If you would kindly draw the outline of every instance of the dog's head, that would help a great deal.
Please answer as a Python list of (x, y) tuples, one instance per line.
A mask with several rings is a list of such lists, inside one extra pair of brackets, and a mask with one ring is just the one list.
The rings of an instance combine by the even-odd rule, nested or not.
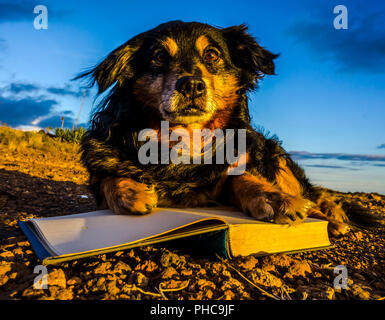
[(199, 23), (185, 23), (178, 20), (160, 25), (156, 28), (138, 35), (115, 50), (101, 63), (95, 68), (86, 74), (92, 76), (99, 86), (99, 94), (115, 84), (114, 90), (124, 94), (133, 94), (134, 98), (140, 105), (157, 113), (161, 119), (176, 124), (188, 124), (207, 121), (216, 114), (235, 105), (242, 94), (251, 89), (255, 88), (257, 81), (265, 74), (274, 74), (274, 60), (278, 56), (262, 48), (246, 31), (248, 29), (243, 25), (221, 29)]

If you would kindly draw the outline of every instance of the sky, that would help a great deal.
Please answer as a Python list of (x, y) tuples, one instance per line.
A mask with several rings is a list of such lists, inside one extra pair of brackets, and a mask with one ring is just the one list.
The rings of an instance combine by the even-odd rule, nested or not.
[[(133, 0), (87, 1), (0, 0), (0, 121), (16, 128), (29, 129), (33, 128), (60, 127), (63, 115), (65, 127), (71, 128), (78, 117), (84, 94), (85, 98), (78, 125), (86, 126), (94, 103), (95, 90), (86, 90), (80, 83), (71, 81), (77, 74), (99, 63), (111, 51), (135, 35), (171, 20), (196, 21), (224, 27), (246, 23), (250, 32), (261, 45), (280, 56), (276, 61), (276, 76), (265, 76), (258, 90), (250, 95), (250, 108), (253, 124), (279, 137), (283, 145), (304, 168), (312, 182), (343, 191), (385, 192), (385, 0), (325, 0), (229, 1), (139, 1)], [(33, 23), (36, 16), (33, 12), (35, 5), (45, 5), (48, 10), (48, 29), (35, 30)], [(333, 13), (334, 6), (343, 4), (348, 10), (348, 29), (335, 29), (333, 22), (338, 13)]]

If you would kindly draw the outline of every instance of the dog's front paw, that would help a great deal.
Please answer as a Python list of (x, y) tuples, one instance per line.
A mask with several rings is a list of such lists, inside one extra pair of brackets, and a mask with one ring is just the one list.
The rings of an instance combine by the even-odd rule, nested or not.
[(141, 215), (150, 213), (157, 204), (157, 195), (154, 188), (142, 183), (140, 183), (128, 178), (106, 178), (102, 184), (102, 190), (109, 208), (117, 214), (134, 214)]
[(351, 229), (349, 225), (343, 222), (329, 220), (328, 227), (328, 231), (329, 235), (335, 237), (339, 237), (344, 235), (348, 233), (350, 230)]
[(281, 224), (292, 224), (297, 223), (303, 221), (307, 217), (307, 213), (315, 204), (309, 200), (300, 197), (296, 197), (287, 195), (281, 195), (281, 199), (274, 201), (275, 205), (275, 209), (274, 222)]

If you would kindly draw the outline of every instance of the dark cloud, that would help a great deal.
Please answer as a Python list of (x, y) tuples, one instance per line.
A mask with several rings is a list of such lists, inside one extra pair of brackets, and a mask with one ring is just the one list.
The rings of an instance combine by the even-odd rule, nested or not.
[(29, 92), (38, 91), (40, 88), (37, 86), (33, 84), (27, 83), (13, 83), (11, 84), (10, 84), (8, 88), (7, 88), (9, 92), (17, 94), (21, 92)]
[(0, 97), (0, 121), (14, 127), (21, 125), (30, 125), (32, 121), (39, 117), (44, 116), (50, 113), (55, 105), (57, 105), (57, 100), (47, 99), (43, 97), (39, 99), (26, 98), (24, 99), (16, 100), (5, 98)]
[(314, 168), (331, 169), (340, 169), (351, 170), (356, 171), (360, 169), (354, 168), (353, 168), (345, 166), (329, 165), (315, 164), (313, 165), (305, 164), (302, 166), (307, 167)]
[(321, 60), (330, 60), (336, 63), (340, 71), (348, 72), (352, 71), (362, 71), (376, 73), (380, 73), (385, 72), (385, 29), (383, 26), (385, 19), (385, 7), (383, 2), (379, 2), (375, 5), (370, 6), (365, 2), (359, 1), (354, 3), (350, 2), (346, 5), (348, 12), (348, 30), (341, 29), (336, 30), (333, 25), (333, 20), (337, 15), (333, 13), (334, 5), (331, 4), (323, 6), (324, 10), (319, 12), (312, 12), (311, 16), (308, 20), (299, 22), (294, 24), (289, 28), (288, 33), (300, 43), (305, 45)]
[[(0, 93), (3, 97), (0, 96), (0, 122), (6, 123), (11, 126), (16, 127), (22, 125), (26, 126), (34, 124), (41, 127), (61, 127), (61, 117), (65, 117), (64, 128), (72, 128), (76, 118), (74, 114), (71, 110), (67, 110), (59, 112), (55, 111), (53, 107), (59, 105), (56, 97), (65, 96), (72, 96), (76, 98), (83, 96), (82, 88), (75, 90), (69, 85), (61, 87), (45, 87), (31, 83), (23, 82), (12, 83), (0, 89)], [(86, 123), (81, 123), (77, 125), (86, 127)], [(39, 123), (33, 122), (42, 117), (42, 119)], [(56, 96), (52, 99), (44, 95)]]
[[(63, 127), (66, 128), (72, 128), (76, 121), (74, 117), (73, 116), (73, 112), (71, 111), (62, 111), (64, 112), (57, 113), (41, 121), (37, 124), (40, 127), (45, 128), (49, 127), (56, 128), (60, 128), (62, 124), (62, 121), (61, 119), (64, 115), (64, 123)], [(77, 127), (87, 127), (87, 123), (79, 123), (78, 122)]]
[(78, 98), (83, 96), (84, 92), (82, 88), (76, 89), (78, 90), (73, 89), (70, 85), (66, 85), (62, 87), (57, 87), (53, 86), (49, 87), (44, 87), (32, 83), (22, 82), (15, 82), (17, 83), (12, 83), (5, 87), (0, 89), (3, 93), (6, 92), (10, 94), (29, 93), (37, 93), (40, 91), (45, 91), (45, 93), (51, 94), (59, 96), (70, 96)]
[[(28, 20), (32, 21), (37, 16), (33, 12), (35, 6), (40, 4), (39, 2), (35, 2), (27, 0), (0, 0), (0, 23), (8, 22), (23, 21)], [(54, 8), (50, 5), (44, 3), (42, 4), (47, 6), (49, 14), (52, 15), (56, 18), (61, 18), (66, 16), (72, 12), (68, 10), (58, 10)]]
[[(54, 112), (54, 107), (58, 105), (58, 101), (42, 97), (35, 99), (30, 97), (18, 100), (0, 97), (0, 122), (5, 123), (13, 127), (21, 126), (22, 125), (27, 126), (32, 125), (33, 121), (40, 117), (46, 117), (35, 125), (43, 128), (50, 127), (54, 128), (61, 127), (61, 117), (64, 117), (64, 128), (71, 128), (76, 121), (73, 112), (69, 110), (58, 112)], [(88, 127), (87, 123), (79, 123), (76, 127)]]
[(347, 168), (342, 166), (326, 165), (319, 165), (315, 164), (317, 165), (303, 165), (306, 167), (323, 168), (332, 169), (343, 169)]
[(50, 87), (46, 89), (47, 91), (48, 92), (52, 94), (60, 95), (64, 96), (67, 95), (75, 97), (82, 97), (84, 93), (85, 92), (80, 89), (81, 90), (75, 90), (73, 89), (68, 85), (64, 87)]
[(385, 149), (385, 143), (383, 144), (382, 144), (376, 147), (379, 149)]
[(292, 151), (290, 153), (295, 160), (299, 160), (320, 159), (332, 159), (339, 160), (360, 161), (385, 161), (385, 155), (374, 155), (356, 154), (334, 153), (313, 153), (302, 151)]
[(34, 5), (29, 1), (19, 1), (15, 0), (11, 1), (4, 1), (0, 0), (0, 22), (18, 21), (22, 20), (31, 19), (33, 18), (33, 11)]

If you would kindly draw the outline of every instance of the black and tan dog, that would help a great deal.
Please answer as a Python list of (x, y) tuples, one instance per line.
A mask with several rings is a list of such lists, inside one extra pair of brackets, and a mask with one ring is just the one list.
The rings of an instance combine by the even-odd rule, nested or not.
[[(156, 206), (190, 207), (195, 206), (206, 206), (213, 202), (234, 205), (256, 219), (273, 220), (278, 223), (292, 223), (310, 216), (329, 220), (329, 231), (335, 235), (346, 232), (348, 219), (343, 210), (323, 190), (312, 185), (306, 177), (303, 170), (294, 162), (276, 139), (266, 137), (251, 127), (248, 108), (247, 93), (256, 88), (258, 81), (265, 75), (273, 75), (276, 55), (261, 47), (247, 31), (244, 25), (220, 29), (204, 24), (175, 21), (166, 23), (133, 38), (115, 50), (95, 68), (79, 77), (90, 77), (98, 86), (100, 94), (110, 89), (92, 120), (92, 126), (82, 142), (82, 158), (91, 175), (91, 187), (101, 207), (108, 207), (118, 214), (147, 214)], [(145, 128), (159, 130), (161, 121), (168, 121), (171, 129), (181, 127), (190, 130), (195, 128), (222, 129), (245, 129), (247, 133), (247, 165), (245, 174), (231, 176), (227, 174), (229, 164), (180, 164), (176, 165), (158, 164), (143, 165), (138, 160), (138, 132)]]

